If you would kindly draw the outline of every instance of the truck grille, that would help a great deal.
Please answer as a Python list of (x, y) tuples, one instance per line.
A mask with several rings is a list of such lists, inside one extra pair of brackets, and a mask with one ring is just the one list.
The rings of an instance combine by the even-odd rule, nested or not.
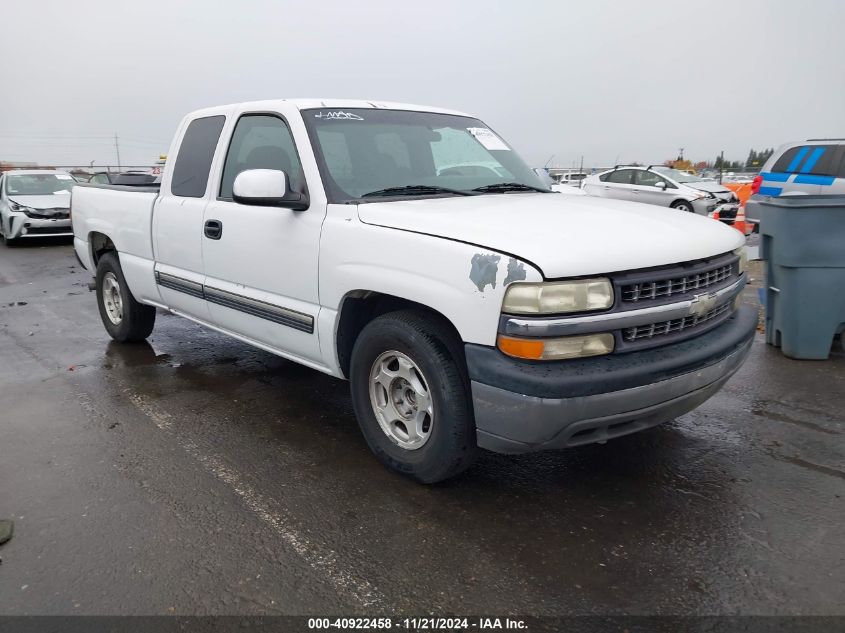
[(659, 299), (702, 290), (728, 280), (732, 276), (735, 266), (731, 263), (692, 272), (676, 277), (651, 281), (643, 281), (622, 285), (621, 290), (621, 301), (626, 302), (634, 302)]
[(685, 332), (714, 320), (728, 313), (731, 307), (731, 303), (727, 303), (702, 315), (694, 315), (668, 321), (661, 322), (626, 328), (621, 331), (623, 340), (630, 343), (645, 339), (650, 339), (679, 332)]

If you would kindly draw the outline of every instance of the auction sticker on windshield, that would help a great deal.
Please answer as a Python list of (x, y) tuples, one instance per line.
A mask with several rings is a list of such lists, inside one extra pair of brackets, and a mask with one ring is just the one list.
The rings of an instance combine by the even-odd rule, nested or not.
[(363, 121), (362, 117), (356, 114), (342, 111), (330, 111), (326, 112), (320, 112), (314, 115), (314, 118), (332, 120), (350, 120)]
[(486, 128), (480, 128), (475, 127), (466, 129), (486, 150), (502, 150), (509, 151), (510, 148), (496, 135), (490, 130)]

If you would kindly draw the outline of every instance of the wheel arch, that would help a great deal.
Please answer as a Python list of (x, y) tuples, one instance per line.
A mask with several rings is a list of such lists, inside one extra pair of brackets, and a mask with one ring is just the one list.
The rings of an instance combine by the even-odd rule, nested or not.
[(101, 232), (93, 231), (88, 234), (89, 253), (94, 270), (96, 269), (99, 259), (105, 254), (109, 252), (117, 252), (117, 248), (111, 238), (107, 235)]
[(384, 314), (401, 310), (413, 310), (427, 314), (444, 324), (452, 335), (452, 340), (445, 342), (455, 358), (461, 364), (465, 363), (462, 338), (455, 324), (441, 312), (427, 305), (406, 298), (371, 290), (358, 289), (346, 293), (342, 299), (336, 323), (334, 341), (339, 367), (344, 377), (348, 377), (353, 348), (358, 337), (366, 325)]

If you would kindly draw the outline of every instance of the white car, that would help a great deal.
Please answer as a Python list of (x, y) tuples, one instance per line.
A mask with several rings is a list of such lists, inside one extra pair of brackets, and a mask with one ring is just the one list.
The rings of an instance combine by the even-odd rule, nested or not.
[(71, 191), (77, 182), (69, 173), (53, 170), (14, 170), (3, 173), (0, 177), (0, 235), (6, 245), (11, 245), (21, 239), (50, 236), (69, 236), (72, 232), (69, 214)]
[(555, 182), (544, 168), (534, 168), (534, 171), (545, 186), (546, 186), (552, 191), (563, 194), (579, 196), (582, 195), (586, 195), (586, 193), (577, 187), (565, 184), (560, 184)]
[[(647, 428), (691, 410), (716, 392), (739, 367), (749, 351), (757, 325), (757, 310), (737, 301), (746, 282), (741, 234), (714, 221), (653, 206), (549, 192), (508, 144), (477, 118), (455, 111), (414, 105), (346, 100), (278, 100), (214, 107), (189, 114), (178, 126), (159, 189), (77, 185), (73, 198), (74, 245), (83, 266), (96, 275), (96, 298), (104, 328), (116, 341), (139, 341), (152, 334), (157, 308), (171, 311), (254, 346), (350, 382), (354, 411), (368, 446), (386, 466), (422, 482), (442, 481), (469, 466), (479, 447), (510, 454), (603, 441)], [(470, 163), (494, 167), (487, 170), (450, 170)]]
[(664, 166), (618, 166), (612, 169), (587, 177), (583, 186), (588, 195), (658, 205), (711, 217), (718, 211), (720, 219), (728, 224), (735, 218), (739, 205), (739, 201), (735, 193), (719, 183)]

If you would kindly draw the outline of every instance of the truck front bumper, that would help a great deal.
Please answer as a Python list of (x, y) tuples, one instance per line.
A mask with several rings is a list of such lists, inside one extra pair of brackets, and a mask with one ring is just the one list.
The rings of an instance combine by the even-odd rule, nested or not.
[(520, 361), (506, 356), (496, 349), (478, 345), (466, 345), (466, 354), (471, 385), (479, 446), (496, 452), (517, 453), (574, 446), (603, 441), (642, 430), (672, 419), (693, 409), (713, 395), (741, 365), (749, 352), (757, 325), (757, 312), (752, 306), (743, 306), (726, 322), (705, 334), (679, 343), (637, 352), (574, 360), (541, 363)]

